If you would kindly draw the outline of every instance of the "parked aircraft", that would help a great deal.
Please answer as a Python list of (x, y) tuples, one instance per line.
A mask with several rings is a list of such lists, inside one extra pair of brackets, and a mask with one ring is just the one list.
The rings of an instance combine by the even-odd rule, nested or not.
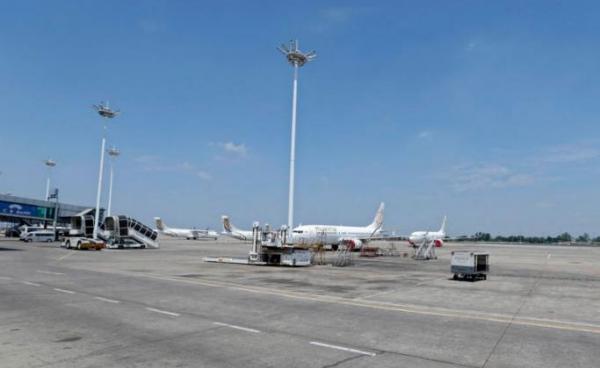
[(288, 243), (293, 244), (318, 244), (329, 245), (336, 251), (341, 243), (355, 249), (359, 249), (369, 241), (379, 239), (379, 235), (382, 229), (384, 217), (384, 203), (382, 202), (377, 211), (372, 223), (366, 226), (361, 227), (328, 225), (301, 225), (293, 229), (288, 239)]
[(441, 227), (438, 231), (416, 231), (410, 234), (408, 241), (411, 246), (416, 247), (423, 243), (425, 241), (433, 241), (436, 247), (442, 247), (446, 236), (446, 222), (447, 218), (444, 215), (443, 221)]
[(201, 239), (210, 239), (217, 240), (218, 235), (215, 231), (196, 229), (170, 228), (164, 223), (160, 217), (154, 217), (157, 229), (159, 233), (166, 236), (183, 238), (196, 240)]
[(230, 221), (229, 216), (222, 216), (223, 231), (221, 234), (240, 240), (245, 241), (251, 241), (253, 238), (253, 231), (245, 230), (241, 230), (232, 225)]

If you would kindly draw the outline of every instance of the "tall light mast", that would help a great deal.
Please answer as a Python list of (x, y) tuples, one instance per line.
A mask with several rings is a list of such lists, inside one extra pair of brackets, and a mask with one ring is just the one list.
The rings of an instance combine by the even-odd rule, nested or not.
[(46, 189), (46, 193), (44, 198), (47, 202), (49, 199), (50, 192), (50, 188), (51, 174), (52, 168), (56, 166), (56, 162), (52, 159), (48, 159), (44, 161), (44, 163), (47, 168), (47, 174)]
[(120, 155), (120, 151), (114, 147), (112, 147), (107, 151), (110, 157), (110, 169), (109, 190), (109, 194), (107, 210), (107, 216), (111, 216), (112, 200), (113, 178), (114, 174), (114, 170), (113, 168), (114, 164), (114, 160)]
[(101, 147), (100, 162), (98, 182), (96, 203), (95, 216), (94, 226), (93, 233), (93, 238), (97, 240), (97, 236), (99, 225), (100, 213), (100, 206), (104, 161), (105, 147), (106, 143), (107, 121), (117, 116), (121, 112), (112, 110), (109, 106), (107, 101), (107, 103), (101, 103), (98, 105), (92, 105), (103, 119), (103, 133)]
[(294, 221), (294, 196), (295, 174), (295, 147), (296, 133), (297, 111), (297, 98), (298, 72), (299, 68), (316, 57), (316, 52), (312, 51), (305, 53), (301, 52), (299, 49), (297, 40), (293, 40), (287, 44), (283, 44), (277, 49), (285, 55), (288, 62), (292, 65), (294, 70), (293, 75), (292, 113), (291, 139), (290, 156), (289, 194), (288, 201), (288, 228), (292, 229)]

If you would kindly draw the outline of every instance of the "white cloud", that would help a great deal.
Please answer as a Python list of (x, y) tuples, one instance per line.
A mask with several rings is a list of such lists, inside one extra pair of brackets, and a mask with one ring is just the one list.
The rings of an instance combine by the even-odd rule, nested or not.
[(354, 9), (349, 7), (331, 7), (329, 8), (323, 9), (319, 11), (319, 16), (327, 21), (339, 23), (347, 22), (352, 16), (354, 12)]
[(600, 150), (594, 147), (579, 145), (564, 145), (562, 146), (554, 147), (541, 154), (537, 161), (545, 163), (570, 163), (588, 161), (600, 157)]
[(423, 139), (428, 139), (432, 137), (434, 133), (428, 130), (424, 130), (420, 132), (419, 132), (417, 136), (418, 138)]
[(159, 156), (151, 155), (143, 155), (133, 159), (144, 171), (151, 172), (160, 172), (185, 173), (194, 174), (200, 178), (206, 180), (212, 179), (212, 176), (207, 172), (199, 169), (193, 164), (187, 161), (172, 163), (164, 162)]
[(454, 189), (458, 191), (464, 191), (489, 188), (521, 187), (530, 185), (534, 183), (535, 179), (533, 175), (522, 173), (516, 173), (504, 166), (496, 164), (483, 164), (479, 165), (464, 165), (455, 167), (450, 174), (449, 178)]
[(212, 174), (211, 176), (208, 172), (202, 171), (198, 171), (196, 174), (198, 177), (204, 180), (211, 180), (212, 178)]
[[(241, 143), (238, 144), (230, 141), (226, 142), (209, 143), (209, 146), (214, 146), (218, 147), (222, 150), (224, 154), (231, 156), (244, 157), (248, 154), (248, 150), (245, 144)], [(224, 157), (218, 156), (217, 157), (224, 159)]]
[(325, 8), (319, 10), (313, 22), (308, 27), (313, 31), (319, 33), (334, 30), (343, 26), (349, 23), (358, 16), (367, 13), (371, 9), (364, 7), (334, 6)]

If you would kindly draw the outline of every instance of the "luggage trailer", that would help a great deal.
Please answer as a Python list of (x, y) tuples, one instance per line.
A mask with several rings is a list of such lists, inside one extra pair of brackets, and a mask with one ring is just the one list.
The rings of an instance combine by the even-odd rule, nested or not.
[(294, 267), (311, 265), (311, 253), (309, 249), (291, 244), (287, 244), (287, 240), (288, 230), (287, 226), (283, 226), (278, 230), (273, 230), (267, 225), (263, 229), (257, 221), (253, 225), (253, 234), (252, 247), (248, 254), (247, 258), (217, 257), (205, 257), (204, 262), (229, 263), (236, 264), (259, 265), (290, 266)]
[(451, 272), (454, 280), (462, 279), (472, 281), (479, 279), (486, 280), (489, 269), (489, 253), (484, 253), (468, 251), (451, 251)]

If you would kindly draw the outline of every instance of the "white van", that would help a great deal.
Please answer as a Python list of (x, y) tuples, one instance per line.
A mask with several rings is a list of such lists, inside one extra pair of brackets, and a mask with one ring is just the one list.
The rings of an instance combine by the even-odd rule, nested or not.
[(36, 231), (28, 232), (21, 235), (21, 236), (20, 240), (26, 242), (33, 242), (31, 241), (40, 242), (53, 242), (55, 239), (55, 235), (54, 231), (46, 230), (38, 230)]

